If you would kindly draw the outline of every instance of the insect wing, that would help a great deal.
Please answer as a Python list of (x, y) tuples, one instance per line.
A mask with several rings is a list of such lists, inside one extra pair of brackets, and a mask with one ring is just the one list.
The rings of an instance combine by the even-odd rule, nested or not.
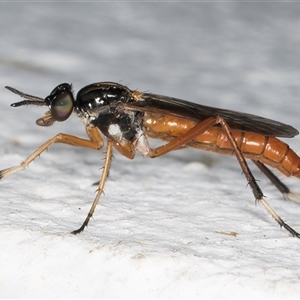
[(299, 134), (298, 130), (289, 125), (277, 121), (262, 117), (250, 114), (229, 110), (206, 106), (179, 99), (166, 96), (148, 93), (144, 93), (140, 100), (132, 102), (126, 106), (130, 109), (140, 111), (155, 113), (161, 113), (191, 120), (198, 122), (213, 116), (220, 116), (227, 122), (231, 129), (262, 134), (267, 136), (271, 136), (291, 138)]

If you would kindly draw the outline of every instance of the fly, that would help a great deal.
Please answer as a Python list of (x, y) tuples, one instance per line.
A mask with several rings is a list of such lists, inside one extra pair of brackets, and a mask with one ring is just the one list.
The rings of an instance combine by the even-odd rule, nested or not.
[[(46, 98), (42, 98), (23, 93), (11, 87), (5, 87), (25, 100), (10, 105), (14, 107), (29, 105), (47, 106), (49, 110), (44, 115), (36, 121), (36, 125), (48, 127), (55, 122), (65, 122), (74, 111), (83, 122), (89, 139), (84, 139), (68, 134), (60, 133), (47, 141), (37, 149), (19, 165), (0, 171), (0, 179), (8, 176), (27, 167), (33, 160), (54, 143), (59, 143), (99, 150), (105, 145), (103, 135), (107, 139), (105, 160), (96, 195), (88, 214), (81, 227), (71, 233), (78, 234), (84, 230), (93, 214), (103, 191), (111, 165), (113, 148), (128, 159), (134, 159), (136, 150), (146, 157), (152, 158), (161, 156), (179, 148), (190, 147), (202, 150), (216, 152), (220, 154), (232, 155), (236, 157), (256, 199), (276, 221), (279, 225), (283, 227), (294, 236), (300, 238), (300, 234), (283, 221), (273, 208), (268, 204), (245, 159), (251, 159), (256, 165), (269, 179), (283, 195), (299, 203), (299, 197), (291, 192), (271, 171), (267, 166), (277, 169), (286, 176), (294, 176), (300, 178), (300, 157), (287, 145), (277, 137), (291, 138), (300, 133), (294, 128), (280, 122), (254, 115), (206, 106), (170, 97), (130, 90), (125, 86), (111, 82), (100, 82), (83, 87), (77, 94), (75, 98), (70, 84), (64, 83), (57, 86)], [(152, 149), (148, 141), (149, 137), (166, 141), (163, 145)]]

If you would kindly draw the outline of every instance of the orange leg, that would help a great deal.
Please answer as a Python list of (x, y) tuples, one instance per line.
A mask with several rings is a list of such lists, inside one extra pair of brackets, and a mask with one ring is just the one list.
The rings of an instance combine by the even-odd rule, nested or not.
[(71, 135), (60, 133), (55, 136), (43, 144), (19, 165), (14, 167), (8, 168), (0, 171), (0, 179), (10, 175), (27, 167), (31, 162), (35, 160), (37, 156), (38, 156), (47, 149), (54, 143), (62, 143), (74, 146), (78, 146), (98, 150), (102, 148), (104, 144), (104, 142), (100, 134), (98, 129), (95, 127), (86, 127), (86, 131), (90, 139), (90, 140), (80, 138)]
[(203, 133), (208, 129), (214, 125), (218, 123), (216, 117), (210, 117), (197, 124), (185, 133), (175, 138), (171, 141), (166, 144), (161, 146), (154, 149), (150, 149), (150, 150), (147, 156), (151, 157), (152, 158), (161, 156), (173, 150), (177, 149), (186, 145), (186, 144), (194, 139), (199, 135)]

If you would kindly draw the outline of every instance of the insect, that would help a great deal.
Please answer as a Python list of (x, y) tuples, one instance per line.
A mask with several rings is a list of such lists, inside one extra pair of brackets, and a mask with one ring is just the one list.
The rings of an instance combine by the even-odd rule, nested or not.
[[(55, 122), (65, 122), (73, 112), (82, 120), (85, 127), (88, 139), (81, 138), (67, 134), (60, 133), (47, 141), (37, 149), (19, 165), (0, 171), (0, 178), (6, 177), (28, 166), (33, 160), (54, 143), (61, 143), (98, 150), (104, 147), (103, 135), (107, 139), (105, 160), (96, 195), (88, 214), (81, 227), (71, 233), (77, 234), (83, 231), (92, 216), (102, 194), (111, 164), (113, 148), (128, 159), (133, 159), (137, 150), (146, 157), (152, 158), (161, 156), (176, 149), (188, 147), (230, 155), (236, 156), (255, 198), (278, 223), (294, 236), (300, 238), (300, 234), (283, 221), (266, 200), (262, 191), (258, 185), (248, 166), (246, 159), (252, 160), (256, 165), (271, 181), (283, 195), (299, 202), (297, 195), (290, 192), (289, 188), (280, 181), (266, 165), (275, 168), (287, 176), (294, 176), (300, 178), (300, 159), (292, 149), (276, 137), (293, 137), (299, 133), (296, 129), (288, 125), (272, 120), (254, 115), (206, 106), (170, 97), (132, 90), (120, 84), (111, 82), (101, 82), (85, 86), (78, 92), (75, 99), (71, 84), (63, 83), (57, 86), (46, 98), (42, 98), (23, 93), (11, 87), (5, 87), (25, 100), (10, 105), (16, 107), (27, 105), (48, 106), (48, 111), (35, 122), (40, 126), (50, 126)], [(163, 145), (151, 149), (148, 138), (160, 139), (164, 141)]]

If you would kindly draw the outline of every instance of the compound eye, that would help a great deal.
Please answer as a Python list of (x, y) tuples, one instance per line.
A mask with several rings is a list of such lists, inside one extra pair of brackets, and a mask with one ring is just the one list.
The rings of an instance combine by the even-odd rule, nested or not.
[(61, 122), (67, 120), (73, 111), (74, 103), (73, 95), (69, 92), (63, 91), (52, 100), (50, 112), (51, 112), (51, 116), (57, 121)]

